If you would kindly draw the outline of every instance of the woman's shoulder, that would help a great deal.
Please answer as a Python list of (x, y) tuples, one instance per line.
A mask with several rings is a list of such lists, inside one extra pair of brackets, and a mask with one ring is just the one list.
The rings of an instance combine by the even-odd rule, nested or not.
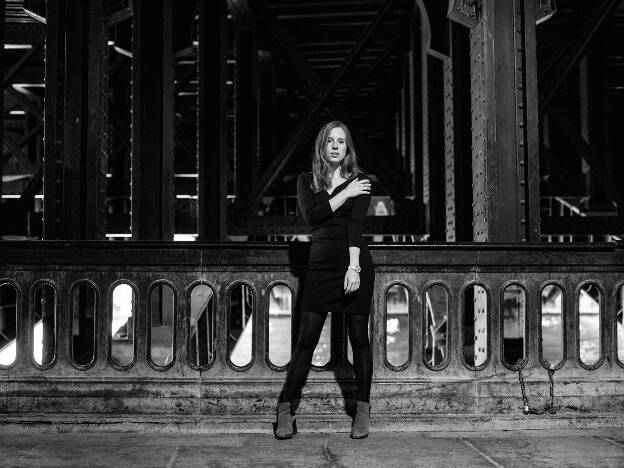
[(311, 172), (302, 171), (299, 175), (297, 179), (297, 183), (298, 187), (306, 187), (311, 188), (312, 184), (312, 181), (313, 177)]
[(307, 181), (311, 180), (312, 176), (312, 174), (311, 172), (303, 171), (299, 174), (298, 179), (301, 179)]

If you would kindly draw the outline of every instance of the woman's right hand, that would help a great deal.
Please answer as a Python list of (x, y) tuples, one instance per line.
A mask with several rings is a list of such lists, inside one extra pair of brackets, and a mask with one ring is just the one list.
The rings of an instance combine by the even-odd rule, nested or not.
[(359, 179), (355, 178), (352, 182), (348, 184), (344, 191), (348, 198), (353, 198), (363, 194), (370, 194), (371, 190), (371, 183), (369, 179)]

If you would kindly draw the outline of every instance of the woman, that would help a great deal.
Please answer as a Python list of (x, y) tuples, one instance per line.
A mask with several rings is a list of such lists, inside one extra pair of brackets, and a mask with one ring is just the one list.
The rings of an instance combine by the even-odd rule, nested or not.
[(291, 403), (299, 397), (309, 372), (312, 356), (318, 342), (328, 312), (345, 314), (349, 336), (353, 350), (353, 361), (358, 393), (357, 409), (351, 433), (351, 438), (363, 438), (368, 436), (370, 406), (369, 399), (372, 375), (372, 357), (368, 334), (368, 322), (374, 282), (374, 267), (366, 244), (361, 237), (362, 223), (370, 202), (371, 183), (360, 170), (349, 130), (343, 123), (335, 121), (327, 124), (320, 130), (316, 141), (311, 172), (299, 175), (297, 188), (299, 209), (305, 221), (311, 225), (312, 239), (308, 270), (303, 288), (300, 328), (298, 339), (278, 405), (278, 422), (275, 436), (279, 439), (291, 438), (296, 431)]

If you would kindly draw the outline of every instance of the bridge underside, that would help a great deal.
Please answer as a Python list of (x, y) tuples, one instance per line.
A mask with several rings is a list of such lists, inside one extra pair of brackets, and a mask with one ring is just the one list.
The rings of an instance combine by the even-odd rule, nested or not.
[[(296, 176), (310, 167), (310, 147), (321, 123), (341, 119), (351, 127), (362, 166), (372, 179), (374, 199), (363, 226), (377, 268), (371, 322), (373, 354), (373, 418), (378, 429), (467, 430), (519, 428), (622, 426), (624, 413), (624, 256), (618, 242), (624, 234), (624, 157), (624, 5), (615, 0), (509, 0), (367, 0), (352, 2), (325, 0), (0, 0), (4, 81), (0, 169), (0, 430), (83, 430), (264, 431), (271, 420), (298, 331), (299, 301), (309, 246), (309, 230), (297, 213)], [(344, 317), (332, 315), (298, 411), (314, 430), (344, 430), (354, 403), (354, 384)], [(524, 415), (525, 406), (545, 407), (546, 415)]]

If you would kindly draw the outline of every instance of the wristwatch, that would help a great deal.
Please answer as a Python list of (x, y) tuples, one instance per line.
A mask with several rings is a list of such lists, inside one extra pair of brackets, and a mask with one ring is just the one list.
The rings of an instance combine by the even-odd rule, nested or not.
[(358, 265), (350, 265), (349, 264), (348, 269), (354, 270), (356, 273), (360, 273), (361, 271), (361, 267)]

